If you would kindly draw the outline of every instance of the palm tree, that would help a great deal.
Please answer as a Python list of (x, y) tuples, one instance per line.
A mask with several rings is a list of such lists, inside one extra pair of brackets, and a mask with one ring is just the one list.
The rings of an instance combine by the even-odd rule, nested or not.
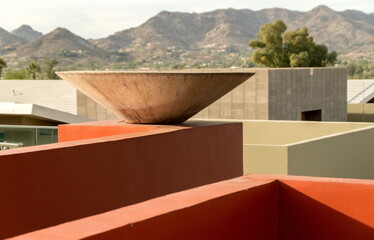
[(37, 73), (41, 72), (41, 68), (39, 64), (35, 61), (33, 62), (31, 62), (26, 69), (27, 73), (32, 76), (32, 79), (36, 80), (36, 73)]
[(0, 79), (2, 75), (2, 71), (4, 67), (5, 69), (7, 67), (7, 63), (6, 62), (3, 58), (0, 58)]

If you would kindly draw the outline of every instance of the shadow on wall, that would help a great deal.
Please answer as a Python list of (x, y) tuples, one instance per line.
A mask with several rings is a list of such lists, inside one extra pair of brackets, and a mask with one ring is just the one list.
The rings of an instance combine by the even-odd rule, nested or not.
[(369, 103), (365, 104), (348, 104), (347, 115), (347, 120), (350, 122), (374, 122), (374, 104), (372, 103)]

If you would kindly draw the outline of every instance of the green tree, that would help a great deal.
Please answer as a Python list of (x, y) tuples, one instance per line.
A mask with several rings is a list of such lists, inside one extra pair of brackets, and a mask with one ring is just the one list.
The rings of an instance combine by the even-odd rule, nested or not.
[(350, 62), (351, 63), (346, 64), (348, 65), (342, 65), (347, 67), (346, 68), (346, 69), (348, 77), (353, 77), (355, 74), (356, 69), (356, 65), (355, 64)]
[(36, 73), (40, 73), (41, 72), (41, 68), (38, 62), (34, 61), (30, 63), (26, 69), (27, 72), (29, 76), (31, 76), (35, 81), (36, 77)]
[(54, 58), (50, 58), (52, 59), (44, 59), (44, 70), (46, 79), (57, 79), (58, 77), (55, 73), (54, 67), (58, 64), (58, 61)]
[(1, 79), (2, 73), (3, 68), (6, 68), (7, 66), (7, 65), (6, 61), (2, 58), (0, 56), (0, 77)]
[(311, 36), (309, 36), (308, 28), (304, 27), (293, 31), (285, 32), (287, 28), (284, 22), (280, 20), (277, 20), (272, 23), (265, 24), (261, 27), (260, 32), (256, 35), (257, 39), (251, 40), (248, 45), (255, 50), (251, 56), (251, 60), (255, 63), (267, 66), (268, 67), (319, 67), (332, 66), (336, 63), (337, 53), (334, 51), (328, 54), (328, 48), (322, 44), (316, 44)]
[(363, 59), (359, 60), (353, 60), (341, 61), (340, 65), (346, 67), (347, 71), (348, 78), (355, 79), (366, 79), (373, 78), (374, 76), (374, 61), (372, 60), (366, 60)]
[(16, 79), (19, 80), (23, 79), (27, 79), (27, 75), (26, 70), (23, 69), (19, 70), (10, 70), (10, 69), (6, 71), (4, 75), (4, 79), (14, 79), (12, 80)]

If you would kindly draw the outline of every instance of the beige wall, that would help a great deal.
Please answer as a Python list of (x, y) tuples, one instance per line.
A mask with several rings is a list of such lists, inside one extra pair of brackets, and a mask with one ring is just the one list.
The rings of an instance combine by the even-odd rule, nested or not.
[(193, 118), (193, 120), (219, 121), (224, 122), (236, 122), (238, 121), (243, 123), (243, 144), (270, 145), (283, 145), (325, 136), (327, 135), (334, 134), (357, 129), (361, 129), (370, 126), (374, 126), (372, 123), (336, 122), (326, 122), (296, 121), (279, 121), (257, 120), (247, 120), (217, 119), (211, 119)]
[(347, 108), (348, 116), (348, 121), (353, 122), (374, 122), (374, 104), (372, 103), (369, 103), (365, 104), (348, 104), (348, 110)]
[(373, 126), (373, 124), (367, 123), (358, 123), (336, 122), (324, 122), (296, 121), (259, 121), (243, 120), (244, 143), (251, 144), (260, 144), (281, 145), (288, 144), (320, 137), (332, 134), (358, 129), (369, 126)]
[(256, 173), (259, 174), (279, 174), (288, 175), (288, 150), (286, 146), (269, 145), (265, 145), (243, 144), (243, 160), (244, 174)]

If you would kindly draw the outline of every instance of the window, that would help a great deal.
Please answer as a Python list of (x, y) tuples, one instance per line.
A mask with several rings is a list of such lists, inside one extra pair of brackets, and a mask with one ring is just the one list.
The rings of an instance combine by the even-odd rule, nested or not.
[(322, 111), (320, 108), (319, 110), (307, 111), (301, 113), (301, 120), (304, 121), (322, 121)]

